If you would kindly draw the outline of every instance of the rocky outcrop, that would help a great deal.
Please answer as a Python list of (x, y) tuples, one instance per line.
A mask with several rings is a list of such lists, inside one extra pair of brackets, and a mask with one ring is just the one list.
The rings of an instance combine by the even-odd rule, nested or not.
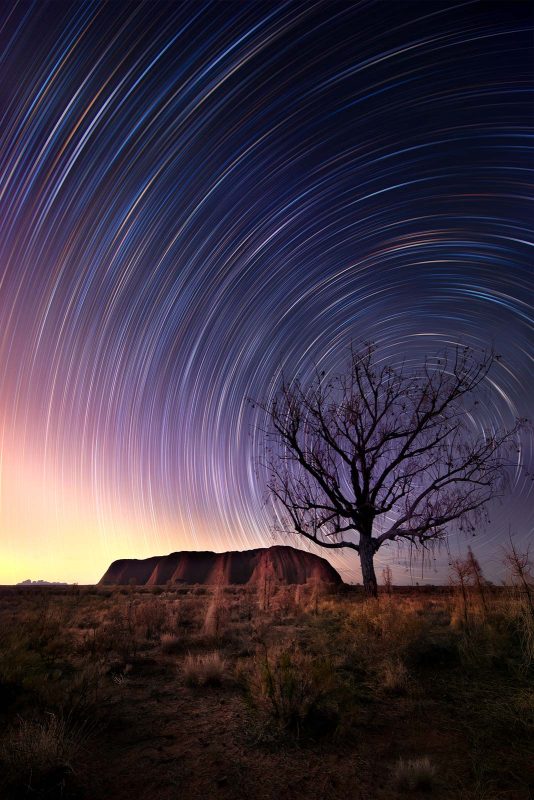
[(99, 582), (105, 585), (164, 585), (171, 584), (238, 585), (256, 585), (268, 576), (282, 584), (302, 584), (313, 581), (331, 584), (341, 584), (342, 580), (336, 570), (324, 559), (314, 554), (286, 546), (275, 546), (244, 551), (233, 551), (222, 553), (187, 551), (143, 559), (124, 559), (113, 562)]

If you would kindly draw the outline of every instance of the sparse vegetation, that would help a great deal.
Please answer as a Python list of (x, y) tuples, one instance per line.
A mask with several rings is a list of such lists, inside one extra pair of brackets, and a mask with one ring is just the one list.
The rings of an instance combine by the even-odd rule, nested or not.
[(163, 633), (160, 640), (161, 648), (162, 652), (167, 653), (173, 653), (178, 652), (182, 649), (183, 643), (182, 638), (176, 634), (168, 633)]
[(404, 663), (398, 658), (390, 658), (383, 662), (381, 669), (381, 674), (382, 684), (385, 690), (394, 694), (407, 692), (409, 682), (409, 673)]
[(525, 552), (520, 552), (511, 539), (510, 544), (505, 553), (505, 563), (509, 570), (511, 578), (510, 599), (508, 606), (508, 612), (516, 628), (521, 641), (523, 655), (525, 664), (528, 669), (534, 664), (534, 578), (532, 574), (533, 566), (528, 548)]
[(340, 714), (340, 702), (346, 694), (337, 677), (333, 661), (327, 657), (315, 657), (291, 646), (270, 652), (265, 648), (256, 655), (246, 680), (247, 695), (253, 707), (263, 715), (264, 722), (296, 736), (317, 735), (333, 731), (338, 723)]
[(360, 587), (333, 593), (312, 582), (295, 587), (279, 586), (274, 580), (257, 587), (125, 587), (1, 589), (0, 615), (0, 796), (9, 800), (29, 797), (80, 800), (127, 800), (149, 782), (161, 800), (169, 800), (178, 789), (183, 800), (220, 794), (229, 800), (245, 796), (274, 799), (291, 783), (294, 796), (314, 800), (358, 796), (365, 800), (396, 800), (410, 793), (427, 792), (439, 800), (507, 797), (511, 800), (527, 800), (533, 779), (531, 757), (534, 738), (534, 713), (530, 560), (515, 547), (507, 587), (490, 586), (477, 565), (467, 563), (463, 584), (454, 566), (452, 586), (426, 590), (390, 588), (377, 600), (366, 599)]
[(396, 764), (393, 773), (394, 782), (398, 789), (405, 791), (430, 791), (434, 784), (436, 773), (436, 769), (428, 757), (420, 757), (420, 758), (404, 760), (400, 759)]
[(218, 638), (223, 635), (228, 619), (228, 606), (225, 600), (223, 585), (217, 585), (214, 590), (206, 611), (203, 627), (204, 634), (210, 637)]
[(11, 787), (26, 787), (28, 796), (62, 796), (68, 792), (69, 780), (79, 770), (79, 762), (87, 737), (86, 725), (74, 722), (69, 719), (49, 712), (42, 722), (18, 718), (15, 724), (9, 731), (2, 744), (1, 757), (5, 767), (7, 790)]
[(224, 673), (226, 669), (226, 661), (217, 650), (204, 654), (194, 654), (188, 653), (184, 661), (182, 670), (185, 684), (192, 687), (205, 686), (220, 686), (222, 682)]

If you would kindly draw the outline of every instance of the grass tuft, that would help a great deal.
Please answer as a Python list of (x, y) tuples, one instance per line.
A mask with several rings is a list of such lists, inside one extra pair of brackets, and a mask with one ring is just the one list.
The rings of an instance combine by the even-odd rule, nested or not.
[(29, 795), (42, 792), (48, 793), (59, 792), (63, 797), (63, 789), (68, 776), (76, 773), (79, 760), (84, 749), (88, 736), (87, 726), (82, 723), (77, 724), (62, 716), (48, 713), (44, 722), (41, 722), (20, 718), (2, 745), (1, 756), (11, 787), (25, 787)]
[(208, 653), (195, 655), (188, 653), (184, 661), (182, 670), (185, 685), (193, 687), (204, 686), (221, 686), (227, 666), (226, 661), (217, 650)]
[(428, 757), (421, 757), (415, 759), (405, 760), (401, 758), (396, 764), (393, 771), (393, 782), (398, 789), (404, 791), (429, 791), (435, 786), (436, 773), (436, 769)]

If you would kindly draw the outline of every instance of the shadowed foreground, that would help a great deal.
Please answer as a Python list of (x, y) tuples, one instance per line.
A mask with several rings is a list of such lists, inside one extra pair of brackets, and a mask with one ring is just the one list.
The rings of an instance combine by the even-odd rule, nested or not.
[(355, 589), (334, 594), (317, 584), (285, 587), (264, 583), (259, 587), (95, 588), (9, 587), (0, 590), (0, 647), (1, 797), (78, 798), (82, 800), (162, 800), (218, 797), (222, 800), (283, 798), (386, 800), (414, 795), (471, 800), (530, 800), (534, 783), (532, 756), (534, 726), (533, 649), (527, 596), (514, 589), (395, 591), (377, 601), (366, 600)]

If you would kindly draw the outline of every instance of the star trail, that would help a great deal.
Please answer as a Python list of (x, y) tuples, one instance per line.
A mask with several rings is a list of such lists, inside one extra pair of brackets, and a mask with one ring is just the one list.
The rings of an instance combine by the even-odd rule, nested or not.
[[(383, 359), (416, 363), (449, 344), (495, 347), (501, 357), (488, 379), (475, 429), (498, 428), (530, 415), (534, 383), (532, 363), (532, 253), (533, 9), (530, 3), (347, 2), (38, 2), (6, 2), (1, 13), (0, 132), (0, 444), (1, 450), (0, 583), (24, 578), (97, 581), (112, 558), (151, 555), (182, 549), (242, 549), (271, 543), (272, 516), (261, 471), (263, 411), (248, 398), (269, 401), (284, 374), (311, 376), (315, 363), (328, 372), (343, 369), (351, 341), (374, 340)], [(533, 529), (532, 429), (523, 430), (509, 494), (495, 507), (473, 546), (489, 577), (498, 577), (499, 550), (510, 532), (525, 544)], [(331, 559), (347, 580), (361, 580), (351, 553)], [(411, 579), (402, 556), (381, 551), (382, 562), (392, 559), (398, 581)], [(443, 580), (447, 556), (439, 556), (426, 578)]]

